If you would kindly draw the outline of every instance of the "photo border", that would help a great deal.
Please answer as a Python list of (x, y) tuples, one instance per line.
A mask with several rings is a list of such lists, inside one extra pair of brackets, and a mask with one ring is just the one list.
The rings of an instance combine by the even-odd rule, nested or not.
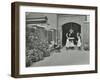
[[(97, 33), (97, 29), (98, 31), (97, 26), (97, 7), (95, 6), (87, 6), (73, 5), (69, 5), (55, 4), (37, 3), (21, 2), (13, 2), (11, 5), (11, 11), (12, 9), (11, 13), (11, 17), (12, 15), (11, 20), (11, 76), (14, 77), (18, 78), (29, 77), (33, 77), (48, 76), (65, 75), (78, 74), (93, 73), (97, 73), (97, 48), (98, 50), (97, 43), (98, 45), (97, 38), (98, 40), (97, 35), (98, 37)], [(32, 6), (47, 7), (62, 8), (69, 8), (78, 9), (95, 10), (95, 70), (83, 71), (67, 72), (59, 72), (51, 73), (35, 74), (25, 74), (21, 75), (19, 74), (20, 70), (20, 69), (19, 65), (20, 67), (19, 60), (20, 62), (19, 56), (20, 58), (19, 53), (19, 44), (20, 46), (19, 41), (20, 43), (19, 39), (20, 41), (19, 37), (20, 33), (19, 26), (20, 22), (19, 18), (20, 20), (19, 15), (20, 17), (19, 10), (20, 6)]]

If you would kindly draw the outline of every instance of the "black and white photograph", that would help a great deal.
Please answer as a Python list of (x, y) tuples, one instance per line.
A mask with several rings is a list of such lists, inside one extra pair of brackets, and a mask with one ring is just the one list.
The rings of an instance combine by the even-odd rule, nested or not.
[(97, 73), (97, 7), (93, 6), (88, 6), (68, 5), (48, 4), (36, 3), (32, 3), (16, 2), (12, 4), (12, 76), (17, 77), (30, 77), (47, 76), (76, 74), (93, 73)]
[(51, 66), (74, 65), (80, 65), (89, 64), (90, 62), (90, 45), (89, 47), (90, 43), (89, 41), (90, 35), (90, 15), (65, 14), (47, 13), (41, 13), (27, 12), (25, 13), (26, 21), (26, 67), (38, 67), (47, 66)]

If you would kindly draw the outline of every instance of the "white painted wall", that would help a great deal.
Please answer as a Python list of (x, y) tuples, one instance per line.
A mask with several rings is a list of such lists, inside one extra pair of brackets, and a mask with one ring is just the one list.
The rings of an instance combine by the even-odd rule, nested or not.
[[(30, 78), (26, 78), (16, 79), (11, 77), (10, 74), (11, 74), (10, 72), (11, 68), (10, 70), (11, 66), (11, 2), (16, 1), (36, 2), (47, 3), (65, 4), (81, 5), (97, 6), (98, 6), (99, 9), (100, 10), (100, 0), (1, 0), (0, 5), (0, 80), (100, 80), (100, 59), (100, 55), (99, 53), (98, 56), (98, 65), (99, 71), (98, 71), (99, 73), (95, 74), (88, 74), (74, 75), (70, 75), (58, 76), (46, 77)], [(99, 36), (100, 34), (100, 23), (98, 23), (98, 30)], [(98, 47), (100, 48), (100, 36), (98, 38), (98, 45), (99, 43)], [(98, 22), (100, 22), (100, 15), (98, 17)], [(100, 54), (100, 49), (98, 49), (98, 51)], [(100, 13), (100, 12), (99, 10), (98, 12), (99, 15)]]

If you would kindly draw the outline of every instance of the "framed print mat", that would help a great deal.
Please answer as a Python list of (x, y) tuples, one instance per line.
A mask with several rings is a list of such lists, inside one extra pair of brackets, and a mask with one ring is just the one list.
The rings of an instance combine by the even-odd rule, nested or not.
[(97, 73), (97, 7), (95, 6), (87, 6), (73, 5), (53, 4), (36, 3), (20, 2), (13, 2), (11, 7), (12, 9), (12, 26), (11, 30), (12, 40), (12, 50), (11, 63), (12, 61), (11, 68), (11, 76), (14, 77), (18, 78), (25, 77), (33, 77), (46, 76), (65, 75), (76, 74), (93, 73)]

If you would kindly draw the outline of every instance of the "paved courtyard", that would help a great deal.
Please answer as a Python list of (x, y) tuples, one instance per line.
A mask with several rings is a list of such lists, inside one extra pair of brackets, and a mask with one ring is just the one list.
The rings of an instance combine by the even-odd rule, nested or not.
[(39, 66), (37, 67), (42, 66), (52, 66), (65, 65), (74, 65), (85, 64), (89, 64), (89, 51), (79, 50), (66, 50), (65, 47), (61, 49), (61, 52), (52, 52), (50, 56), (45, 58), (45, 59), (38, 62), (32, 64), (31, 67), (34, 67)]

